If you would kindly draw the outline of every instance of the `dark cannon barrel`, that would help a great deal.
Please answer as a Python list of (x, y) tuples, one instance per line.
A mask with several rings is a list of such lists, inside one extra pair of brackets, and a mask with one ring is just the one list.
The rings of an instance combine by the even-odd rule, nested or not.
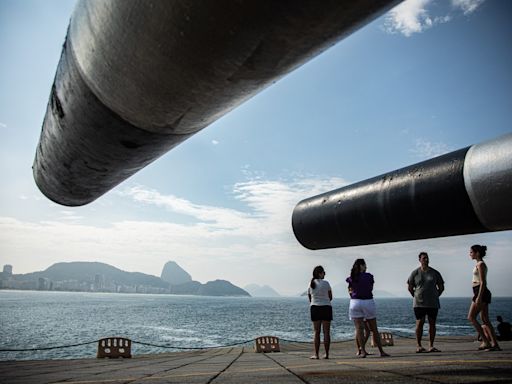
[(78, 3), (73, 13), (52, 88), (33, 167), (36, 184), (48, 198), (63, 205), (78, 206), (91, 202), (165, 153), (277, 80), (400, 2), (395, 0), (313, 0), (273, 1), (251, 0), (159, 1), (115, 0), (83, 0)]
[(466, 148), (373, 178), (301, 201), (295, 207), (292, 218), (293, 230), (298, 241), (305, 247), (311, 249), (321, 249), (450, 236), (512, 229), (512, 133), (494, 140)]

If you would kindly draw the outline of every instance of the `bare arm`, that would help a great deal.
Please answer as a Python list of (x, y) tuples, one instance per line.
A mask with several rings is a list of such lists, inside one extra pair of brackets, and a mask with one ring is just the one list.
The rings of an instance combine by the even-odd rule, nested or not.
[(310, 293), (308, 293), (308, 297), (310, 304), (311, 302), (312, 298)]
[(330, 291), (329, 289), (328, 294), (330, 301), (332, 301), (333, 297), (331, 289)]

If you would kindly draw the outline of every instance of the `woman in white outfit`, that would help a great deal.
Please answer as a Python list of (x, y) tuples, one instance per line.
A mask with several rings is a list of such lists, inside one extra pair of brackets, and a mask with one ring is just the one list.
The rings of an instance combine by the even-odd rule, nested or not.
[(331, 287), (328, 281), (324, 280), (325, 275), (325, 271), (322, 266), (316, 266), (313, 271), (313, 277), (308, 288), (308, 296), (310, 303), (310, 311), (314, 332), (314, 354), (311, 359), (319, 359), (320, 337), (320, 333), (323, 329), (325, 354), (324, 356), (325, 360), (329, 358), (330, 339), (330, 325), (333, 317), (331, 304), (332, 298), (332, 292)]

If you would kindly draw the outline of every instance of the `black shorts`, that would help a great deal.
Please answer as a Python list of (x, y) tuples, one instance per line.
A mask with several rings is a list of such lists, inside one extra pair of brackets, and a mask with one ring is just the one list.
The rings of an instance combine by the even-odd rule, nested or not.
[(311, 305), (310, 308), (311, 320), (314, 321), (332, 321), (333, 317), (332, 312), (332, 306), (328, 305), (322, 306)]
[[(489, 304), (491, 303), (492, 295), (490, 291), (486, 288), (482, 294), (482, 302), (485, 303)], [(472, 301), (475, 302), (479, 292), (480, 286), (478, 285), (479, 286), (474, 286), (473, 289), (474, 297), (473, 295)]]
[(431, 319), (436, 320), (438, 312), (438, 308), (428, 307), (414, 307), (414, 310), (415, 316), (417, 320), (421, 320), (425, 318), (426, 315), (429, 319)]

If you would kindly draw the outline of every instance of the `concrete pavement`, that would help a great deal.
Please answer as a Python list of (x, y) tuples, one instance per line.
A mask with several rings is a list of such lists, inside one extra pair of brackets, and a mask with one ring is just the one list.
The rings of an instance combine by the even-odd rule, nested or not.
[(254, 352), (253, 346), (135, 356), (130, 359), (97, 359), (26, 361), (0, 361), (0, 382), (6, 384), (56, 383), (79, 384), (116, 383), (317, 383), (512, 383), (512, 342), (502, 342), (502, 351), (477, 351), (478, 344), (470, 337), (456, 337), (446, 338), (439, 337), (435, 345), (443, 352), (415, 354), (415, 341), (410, 339), (395, 338), (395, 346), (385, 348), (391, 357), (381, 358), (375, 348), (367, 348), (373, 354), (364, 359), (356, 358), (353, 342), (332, 343), (331, 359), (310, 360), (312, 344), (281, 343), (281, 352), (264, 354)]

